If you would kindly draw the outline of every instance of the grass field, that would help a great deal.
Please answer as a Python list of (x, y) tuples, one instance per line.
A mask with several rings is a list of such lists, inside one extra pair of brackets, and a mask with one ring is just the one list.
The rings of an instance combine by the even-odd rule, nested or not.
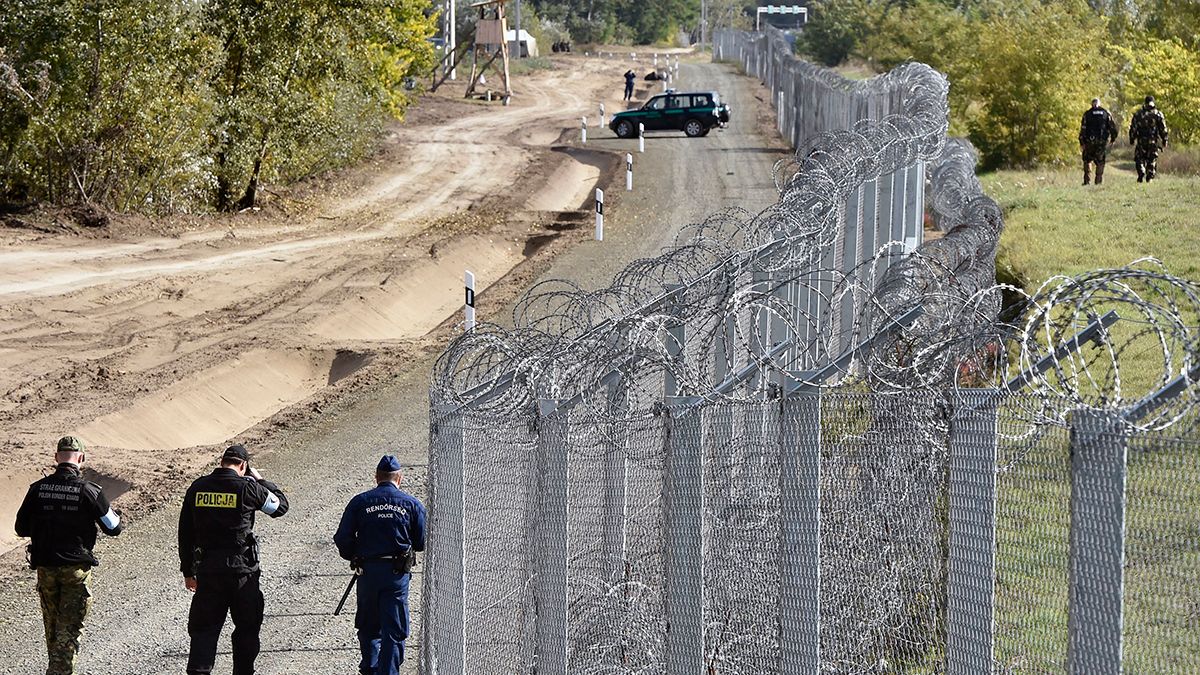
[(1081, 170), (1000, 171), (980, 176), (985, 190), (1005, 211), (1006, 227), (1002, 237), (998, 265), (1016, 273), (1030, 292), (1053, 274), (1071, 275), (1103, 267), (1120, 267), (1140, 257), (1155, 257), (1162, 261), (1173, 275), (1200, 280), (1200, 176), (1179, 176), (1163, 175), (1150, 184), (1138, 184), (1131, 162), (1117, 158), (1108, 165), (1104, 185), (1083, 187)]

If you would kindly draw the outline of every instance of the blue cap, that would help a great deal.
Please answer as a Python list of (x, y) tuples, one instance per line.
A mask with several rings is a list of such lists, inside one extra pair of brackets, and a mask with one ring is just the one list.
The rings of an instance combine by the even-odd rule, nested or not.
[(386, 473), (397, 472), (401, 470), (401, 465), (395, 457), (391, 455), (384, 455), (379, 462), (377, 466), (377, 471)]

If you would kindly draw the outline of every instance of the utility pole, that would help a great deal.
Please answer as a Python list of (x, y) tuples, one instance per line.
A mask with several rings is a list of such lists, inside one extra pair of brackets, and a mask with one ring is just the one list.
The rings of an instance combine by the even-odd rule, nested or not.
[(457, 51), (456, 30), (456, 4), (457, 0), (447, 0), (448, 8), (448, 39), (446, 47), (449, 58), (450, 69), (449, 80), (456, 80), (455, 56)]
[(707, 33), (708, 29), (707, 4), (707, 0), (701, 0), (701, 32), (700, 41), (702, 48), (708, 41)]
[(515, 7), (515, 28), (514, 35), (515, 49), (514, 54), (516, 58), (522, 58), (521, 45), (521, 0), (516, 0)]

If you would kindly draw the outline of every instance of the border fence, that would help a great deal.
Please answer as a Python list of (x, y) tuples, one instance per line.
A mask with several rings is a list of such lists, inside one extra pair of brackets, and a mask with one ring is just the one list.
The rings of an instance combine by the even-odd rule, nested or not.
[[(775, 170), (780, 200), (760, 214), (727, 211), (687, 228), (658, 258), (632, 262), (606, 289), (584, 290), (562, 282), (541, 283), (516, 304), (512, 326), (480, 325), (457, 338), (438, 361), (431, 386), (430, 529), (424, 587), (423, 672), (440, 674), (773, 673), (1189, 672), (1200, 669), (1200, 439), (1194, 433), (1200, 287), (1147, 263), (1052, 281), (1003, 310), (994, 271), (1002, 213), (980, 188), (970, 145), (947, 137), (946, 78), (915, 63), (873, 80), (852, 83), (792, 58), (781, 35), (716, 33), (714, 57), (735, 61), (765, 83), (798, 152)], [(942, 235), (922, 242), (926, 213)]]

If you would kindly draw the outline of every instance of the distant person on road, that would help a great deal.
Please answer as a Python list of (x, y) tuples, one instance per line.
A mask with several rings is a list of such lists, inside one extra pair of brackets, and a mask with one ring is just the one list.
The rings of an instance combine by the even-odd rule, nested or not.
[(625, 81), (624, 100), (627, 101), (631, 100), (634, 89), (634, 83), (637, 77), (636, 73), (631, 69), (624, 74)]
[(1149, 182), (1156, 177), (1156, 163), (1161, 150), (1167, 145), (1169, 132), (1166, 126), (1164, 115), (1157, 107), (1153, 96), (1146, 96), (1143, 105), (1132, 117), (1129, 133), (1129, 140), (1135, 147), (1134, 159), (1138, 175), (1138, 183)]
[(186, 588), (194, 593), (188, 617), (188, 632), (191, 640), (186, 672), (190, 675), (207, 675), (213, 671), (218, 642), (227, 614), (231, 615), (234, 626), (232, 637), (233, 675), (253, 675), (255, 661), (260, 650), (259, 634), (264, 615), (264, 598), (260, 588), (260, 570), (258, 545), (253, 532), (256, 512), (260, 511), (276, 519), (288, 511), (288, 500), (278, 486), (264, 479), (256, 469), (250, 467), (248, 451), (242, 445), (232, 445), (223, 452), (218, 469), (194, 481), (185, 494), (178, 525), (178, 543), (180, 566)]
[(377, 487), (353, 497), (346, 507), (334, 538), (340, 557), (350, 561), (359, 576), (355, 622), (362, 656), (359, 667), (360, 675), (396, 675), (404, 659), (404, 642), (409, 634), (408, 593), (415, 553), (425, 550), (426, 509), (418, 500), (400, 489), (401, 465), (394, 456), (384, 455), (378, 463), (375, 474)]
[(99, 564), (93, 553), (98, 526), (108, 536), (118, 536), (123, 529), (119, 513), (113, 510), (100, 487), (82, 478), (81, 469), (85, 459), (83, 442), (67, 435), (58, 441), (55, 454), (57, 466), (55, 473), (31, 485), (16, 515), (15, 531), (18, 536), (30, 538), (28, 563), (37, 571), (37, 586), (43, 616), (48, 657), (47, 675), (74, 675), (81, 634), (91, 601), (89, 585), (91, 568)]
[(1118, 129), (1110, 113), (1100, 105), (1100, 99), (1094, 98), (1091, 103), (1091, 108), (1083, 114), (1078, 138), (1083, 159), (1083, 186), (1091, 183), (1090, 165), (1095, 163), (1095, 185), (1102, 185), (1107, 150), (1118, 138)]

